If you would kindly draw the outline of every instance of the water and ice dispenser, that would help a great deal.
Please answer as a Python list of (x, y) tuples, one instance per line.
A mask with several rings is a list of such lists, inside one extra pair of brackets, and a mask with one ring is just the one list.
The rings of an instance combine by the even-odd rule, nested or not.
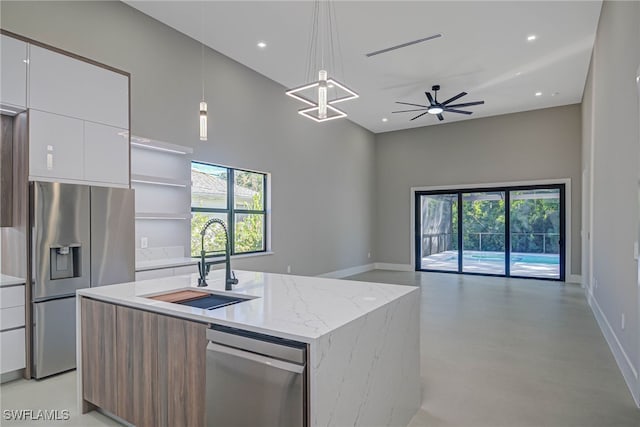
[(50, 280), (65, 279), (79, 277), (82, 275), (81, 266), (81, 245), (70, 245), (68, 246), (56, 246), (50, 248)]

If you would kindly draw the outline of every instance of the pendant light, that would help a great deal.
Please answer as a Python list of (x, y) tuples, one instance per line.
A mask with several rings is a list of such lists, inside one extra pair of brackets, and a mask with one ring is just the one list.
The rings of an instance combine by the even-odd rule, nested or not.
[(335, 14), (334, 6), (330, 0), (315, 0), (312, 17), (312, 24), (309, 40), (309, 50), (307, 60), (307, 79), (311, 80), (317, 74), (317, 80), (299, 87), (287, 90), (286, 94), (308, 105), (308, 107), (299, 110), (298, 113), (317, 122), (321, 122), (346, 117), (346, 113), (333, 105), (335, 104), (357, 98), (358, 94), (329, 75), (327, 69), (334, 71), (338, 66), (336, 58), (335, 46), (340, 54), (340, 46), (337, 29), (334, 28)]
[(204, 16), (203, 10), (201, 10), (201, 67), (202, 89), (202, 96), (201, 101), (199, 105), (199, 137), (201, 141), (207, 141), (208, 128), (207, 119), (207, 104), (205, 100), (204, 79), (204, 45), (203, 41), (204, 35), (203, 24)]

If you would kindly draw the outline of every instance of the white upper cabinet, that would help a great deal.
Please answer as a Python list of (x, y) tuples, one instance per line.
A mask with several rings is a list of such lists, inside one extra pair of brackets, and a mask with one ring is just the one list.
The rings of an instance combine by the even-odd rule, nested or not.
[(0, 103), (10, 106), (16, 106), (22, 109), (26, 108), (27, 57), (27, 43), (1, 34), (0, 45), (1, 58), (0, 65)]
[(129, 150), (128, 133), (126, 129), (123, 129), (91, 122), (84, 122), (84, 179), (89, 181), (129, 185)]
[[(128, 187), (130, 182), (130, 161), (128, 132), (129, 128), (129, 77), (125, 75), (58, 52), (30, 44), (23, 44), (24, 53), (29, 55), (28, 71), (23, 72), (23, 80), (28, 81), (28, 92), (25, 85), (26, 105), (29, 109), (29, 179), (82, 183), (100, 185)], [(11, 77), (9, 86), (13, 86), (17, 78)], [(2, 55), (4, 73), (5, 51)], [(3, 87), (6, 82), (3, 74)], [(14, 39), (7, 38), (13, 43)]]
[(84, 129), (82, 120), (34, 110), (30, 110), (29, 121), (29, 174), (31, 179), (41, 178), (71, 180), (75, 181), (83, 180), (84, 170), (84, 146), (83, 139)]
[(126, 76), (68, 56), (30, 44), (29, 75), (29, 107), (35, 109), (118, 127), (118, 128), (129, 129), (129, 113), (128, 80)]

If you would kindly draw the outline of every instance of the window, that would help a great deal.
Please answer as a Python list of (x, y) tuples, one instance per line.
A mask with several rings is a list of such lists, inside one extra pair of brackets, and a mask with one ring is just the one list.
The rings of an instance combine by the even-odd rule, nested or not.
[[(191, 162), (191, 256), (200, 256), (201, 246), (201, 237), (200, 232), (207, 221), (212, 218), (220, 218), (225, 224), (229, 232), (231, 255), (266, 251), (266, 174), (197, 162)], [(205, 251), (224, 253), (224, 237), (220, 229), (214, 226), (209, 228), (210, 236), (205, 236)]]

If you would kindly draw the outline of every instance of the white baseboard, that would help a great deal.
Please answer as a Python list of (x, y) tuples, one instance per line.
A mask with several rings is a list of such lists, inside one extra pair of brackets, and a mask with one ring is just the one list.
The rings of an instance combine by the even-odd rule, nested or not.
[(413, 270), (410, 264), (381, 263), (374, 263), (352, 267), (340, 270), (324, 273), (317, 276), (317, 277), (330, 278), (342, 278), (357, 274), (358, 274), (373, 270), (381, 270), (404, 271), (413, 271)]
[(596, 299), (593, 295), (588, 295), (588, 302), (604, 336), (613, 354), (619, 368), (637, 406), (640, 408), (640, 390), (637, 389), (638, 379), (638, 373), (629, 357), (622, 346), (615, 332), (599, 305)]
[(374, 263), (369, 264), (347, 268), (345, 269), (334, 271), (318, 275), (318, 277), (327, 278), (336, 278), (338, 279), (370, 271), (374, 269)]
[(409, 264), (384, 263), (380, 263), (376, 262), (373, 267), (377, 270), (383, 270), (404, 271), (413, 271), (412, 266)]
[(582, 285), (582, 276), (580, 275), (571, 274), (567, 276), (565, 282), (568, 283), (573, 283)]

